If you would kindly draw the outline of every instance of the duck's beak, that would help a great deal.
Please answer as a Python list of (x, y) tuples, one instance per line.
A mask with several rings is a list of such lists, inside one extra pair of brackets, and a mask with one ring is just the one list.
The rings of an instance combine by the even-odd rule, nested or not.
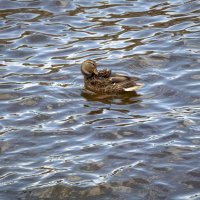
[(94, 74), (97, 75), (98, 75), (98, 73), (97, 69), (94, 69)]

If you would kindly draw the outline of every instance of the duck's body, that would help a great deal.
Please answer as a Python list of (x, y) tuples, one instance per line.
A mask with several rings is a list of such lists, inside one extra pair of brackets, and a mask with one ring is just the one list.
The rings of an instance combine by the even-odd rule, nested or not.
[(97, 71), (95, 61), (89, 60), (87, 60), (82, 63), (81, 68), (82, 74), (83, 72), (84, 78), (85, 88), (91, 91), (96, 93), (109, 94), (117, 94), (121, 93), (134, 91), (140, 87), (142, 86), (134, 82), (138, 79), (130, 77), (113, 73), (109, 70), (105, 70)]

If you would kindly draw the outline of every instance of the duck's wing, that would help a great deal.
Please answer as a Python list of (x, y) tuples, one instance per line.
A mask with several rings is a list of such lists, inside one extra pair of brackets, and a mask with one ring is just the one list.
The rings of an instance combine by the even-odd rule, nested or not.
[(134, 82), (139, 80), (139, 79), (135, 77), (131, 77), (121, 74), (111, 74), (110, 79), (113, 83), (118, 83), (130, 81)]
[(139, 79), (135, 77), (130, 77), (125, 75), (119, 74), (112, 74), (109, 79), (112, 83), (117, 85), (121, 87), (125, 91), (133, 91), (137, 90), (142, 87), (145, 85), (142, 83), (137, 83), (135, 82), (139, 80)]
[(143, 87), (145, 85), (142, 83), (138, 83), (135, 85), (130, 87), (126, 87), (122, 88), (125, 89), (123, 90), (129, 92), (130, 91), (134, 91), (139, 89)]

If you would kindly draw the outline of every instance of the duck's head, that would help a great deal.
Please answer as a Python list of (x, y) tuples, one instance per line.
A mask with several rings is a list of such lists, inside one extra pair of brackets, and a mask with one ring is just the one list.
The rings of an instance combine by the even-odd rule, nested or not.
[(93, 76), (94, 75), (98, 75), (98, 72), (96, 66), (96, 62), (92, 60), (88, 60), (84, 61), (81, 65), (81, 71), (85, 78), (89, 78)]

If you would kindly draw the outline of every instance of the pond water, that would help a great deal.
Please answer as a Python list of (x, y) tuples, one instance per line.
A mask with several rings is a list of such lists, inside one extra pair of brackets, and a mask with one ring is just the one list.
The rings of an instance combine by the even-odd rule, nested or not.
[[(72, 0), (0, 0), (0, 145), (0, 200), (42, 200), (66, 199), (71, 200), (144, 200), (170, 199), (179, 200), (195, 200), (200, 199), (200, 67), (200, 2), (195, 0)], [(114, 71), (138, 77), (144, 85), (136, 94), (117, 96), (93, 95), (84, 90), (83, 79), (80, 69), (81, 63), (87, 59), (94, 59), (98, 64), (99, 69), (108, 68)]]

